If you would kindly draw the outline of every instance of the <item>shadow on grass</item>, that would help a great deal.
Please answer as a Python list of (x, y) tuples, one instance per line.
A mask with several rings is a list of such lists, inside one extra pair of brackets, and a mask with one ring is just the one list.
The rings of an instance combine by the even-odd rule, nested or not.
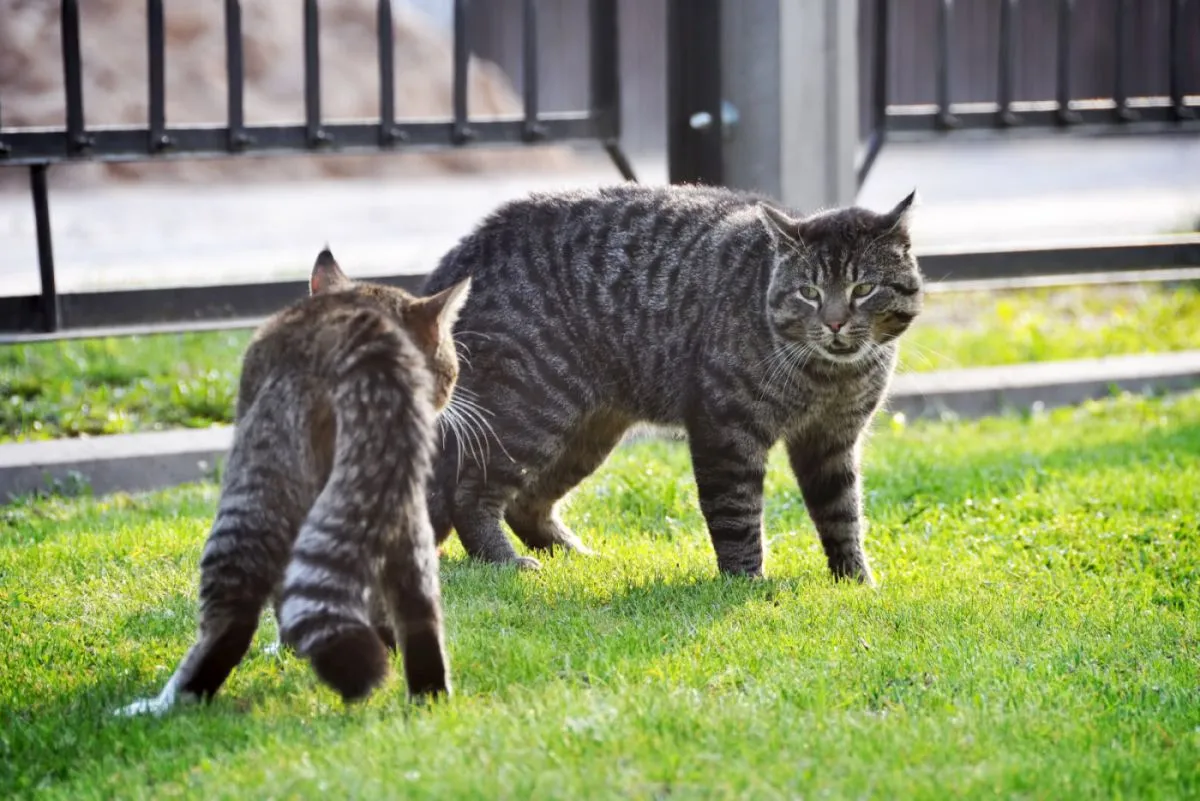
[[(384, 718), (427, 712), (406, 703), (398, 657), (391, 681), (366, 705), (344, 712), (341, 702), (317, 680), (305, 663), (292, 656), (281, 659), (262, 651), (274, 632), (265, 615), (253, 648), (212, 704), (179, 708), (162, 717), (117, 718), (112, 712), (136, 698), (155, 695), (192, 642), (192, 616), (142, 608), (123, 617), (112, 630), (139, 654), (153, 649), (166, 669), (147, 673), (120, 654), (87, 649), (95, 655), (82, 682), (42, 687), (0, 705), (0, 794), (9, 797), (39, 788), (83, 786), (132, 766), (146, 765), (148, 779), (157, 783), (180, 782), (197, 763), (221, 759), (263, 744), (290, 738), (314, 748)], [(698, 632), (749, 599), (768, 597), (778, 583), (712, 578), (631, 586), (604, 599), (562, 599), (548, 605), (531, 574), (450, 560), (444, 564), (452, 669), (459, 695), (495, 695), (511, 688), (534, 689), (552, 682), (587, 684), (619, 681), (672, 650), (692, 641)], [(162, 600), (162, 608), (194, 615), (195, 599), (183, 593)], [(559, 662), (564, 653), (581, 655), (573, 668)], [(510, 636), (492, 636), (499, 625)], [(500, 615), (484, 610), (500, 605)], [(44, 663), (36, 670), (53, 670)]]

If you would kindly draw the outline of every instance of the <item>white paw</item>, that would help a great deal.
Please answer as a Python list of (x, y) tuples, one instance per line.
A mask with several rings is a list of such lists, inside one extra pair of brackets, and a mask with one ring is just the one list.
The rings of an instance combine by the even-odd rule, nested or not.
[(115, 715), (129, 717), (143, 715), (151, 715), (158, 716), (169, 710), (174, 703), (160, 696), (154, 698), (140, 699), (124, 707), (117, 709), (114, 713)]
[(198, 700), (197, 696), (190, 693), (177, 693), (173, 679), (157, 697), (145, 699), (140, 699), (126, 706), (115, 710), (113, 714), (117, 716), (128, 717), (144, 715), (160, 716), (178, 704), (192, 703)]

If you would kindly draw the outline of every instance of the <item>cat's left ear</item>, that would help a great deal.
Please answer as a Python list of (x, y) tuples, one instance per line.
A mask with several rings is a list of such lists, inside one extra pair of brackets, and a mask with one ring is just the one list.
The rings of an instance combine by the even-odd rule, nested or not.
[(798, 246), (802, 240), (800, 229), (801, 221), (772, 206), (761, 202), (758, 206), (759, 214), (771, 237), (773, 243), (777, 246), (785, 242), (793, 246)]
[(919, 201), (917, 190), (915, 189), (890, 211), (882, 216), (882, 226), (890, 233), (904, 236), (908, 236), (913, 212)]
[(468, 297), (472, 278), (468, 277), (462, 281), (434, 295), (420, 299), (410, 308), (416, 325), (421, 326), (421, 332), (429, 341), (440, 342), (451, 336), (455, 322)]
[(315, 295), (334, 291), (348, 287), (354, 283), (342, 271), (333, 256), (327, 245), (317, 257), (310, 278), (310, 294)]

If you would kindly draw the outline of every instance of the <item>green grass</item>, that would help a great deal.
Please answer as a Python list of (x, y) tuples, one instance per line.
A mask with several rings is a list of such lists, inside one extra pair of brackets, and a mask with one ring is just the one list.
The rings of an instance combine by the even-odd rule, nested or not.
[(28, 499), (0, 510), (0, 797), (122, 798), (397, 798), (1200, 798), (1200, 392), (1165, 399), (1121, 398), (1028, 417), (909, 425), (882, 418), (867, 450), (868, 547), (882, 585), (877, 591), (832, 583), (781, 454), (775, 453), (767, 483), (768, 580), (717, 579), (682, 446), (651, 442), (622, 449), (576, 495), (566, 517), (599, 556), (550, 558), (539, 574), (469, 565), (454, 544), (442, 569), (456, 697), (430, 709), (409, 709), (396, 679), (362, 707), (347, 710), (294, 658), (275, 659), (260, 650), (274, 628), (266, 624), (251, 654), (213, 705), (154, 719), (114, 719), (109, 710), (159, 689), (192, 639), (198, 557), (217, 495), (210, 484), (142, 497)]
[[(0, 347), (0, 442), (115, 433), (176, 427), (200, 427), (231, 422), (241, 355), (249, 336), (246, 331), (78, 341)], [(1125, 287), (930, 295), (927, 311), (906, 337), (902, 349), (902, 370), (921, 371), (1146, 352), (1164, 352), (1200, 347), (1200, 286), (1192, 284), (1167, 290), (1157, 285)]]
[(239, 331), (117, 338), (72, 340), (0, 347), (0, 441), (46, 439), (182, 427), (204, 427), (232, 420), (242, 354), (251, 332)]
[(940, 294), (931, 297), (925, 313), (906, 336), (901, 348), (905, 370), (920, 371), (1089, 358), (1126, 354), (1170, 352), (1200, 348), (1200, 283), (1170, 288), (1154, 285), (1061, 288), (1018, 291)]

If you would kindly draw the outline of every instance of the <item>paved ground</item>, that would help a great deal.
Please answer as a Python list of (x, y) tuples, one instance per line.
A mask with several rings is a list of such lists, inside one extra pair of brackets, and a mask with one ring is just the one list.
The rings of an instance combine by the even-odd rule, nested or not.
[[(338, 181), (304, 184), (129, 186), (55, 191), (51, 198), (60, 291), (245, 282), (304, 277), (315, 251), (328, 240), (347, 267), (359, 275), (425, 271), (472, 224), (501, 202), (534, 189), (601, 184), (618, 179), (615, 170), (603, 159), (589, 157), (578, 171), (555, 175), (457, 175), (389, 183)], [(868, 207), (885, 208), (917, 185), (924, 201), (916, 226), (917, 248), (978, 248), (995, 242), (1013, 243), (1148, 235), (1193, 228), (1200, 217), (1200, 135), (1143, 137), (1050, 137), (912, 144), (889, 143), (859, 198)], [(31, 203), (26, 192), (0, 193), (0, 294), (32, 294), (38, 290)], [(666, 169), (662, 158), (640, 158), (635, 165), (645, 182), (664, 182)]]

